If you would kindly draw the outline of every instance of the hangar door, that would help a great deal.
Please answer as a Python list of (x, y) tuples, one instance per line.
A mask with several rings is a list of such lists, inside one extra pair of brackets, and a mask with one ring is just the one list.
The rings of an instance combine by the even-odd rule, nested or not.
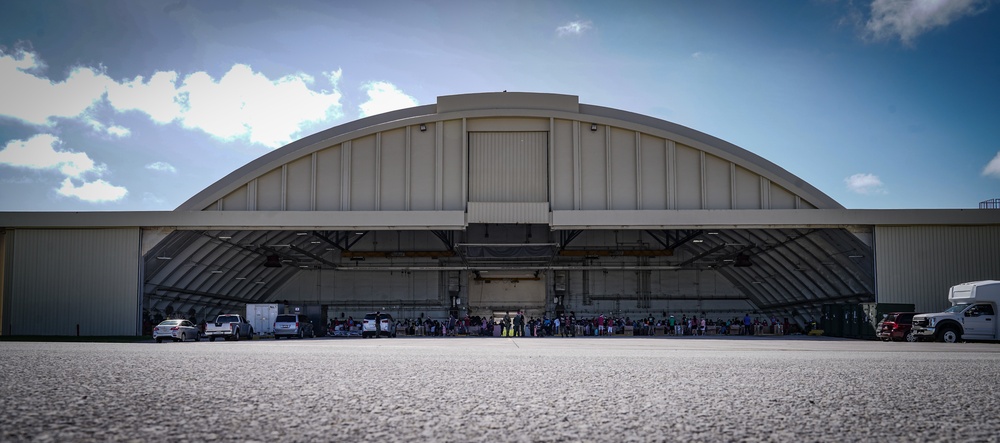
[(512, 315), (519, 310), (524, 311), (529, 318), (533, 316), (539, 318), (545, 311), (546, 297), (546, 289), (543, 276), (536, 278), (531, 277), (517, 278), (505, 277), (493, 278), (484, 273), (480, 278), (470, 275), (469, 282), (468, 303), (470, 315), (490, 316), (496, 313), (508, 312)]
[(548, 202), (547, 185), (547, 132), (473, 132), (468, 135), (470, 139), (469, 150), (469, 202)]

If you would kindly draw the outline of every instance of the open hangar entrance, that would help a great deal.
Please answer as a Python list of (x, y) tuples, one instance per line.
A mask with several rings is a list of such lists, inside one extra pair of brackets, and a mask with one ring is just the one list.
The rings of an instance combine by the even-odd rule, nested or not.
[(397, 317), (446, 319), (449, 315), (486, 317), (520, 310), (537, 317), (573, 311), (579, 318), (600, 315), (637, 318), (690, 315), (727, 319), (748, 312), (803, 323), (819, 317), (823, 303), (874, 301), (873, 258), (871, 248), (846, 229), (790, 228), (777, 229), (577, 230), (552, 230), (548, 225), (472, 224), (465, 230), (362, 230), (332, 231), (310, 230), (181, 230), (170, 233), (145, 255), (144, 306), (147, 315), (181, 314), (201, 319), (226, 311), (240, 311), (247, 303), (279, 303), (304, 309), (320, 321), (343, 317), (358, 317), (377, 309)]

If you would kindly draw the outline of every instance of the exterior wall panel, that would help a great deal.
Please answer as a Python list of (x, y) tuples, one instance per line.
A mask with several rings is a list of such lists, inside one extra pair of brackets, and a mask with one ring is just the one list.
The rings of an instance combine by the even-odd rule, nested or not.
[(392, 131), (388, 131), (381, 134), (380, 165), (379, 178), (380, 182), (379, 191), (379, 210), (406, 210), (406, 166), (406, 133), (405, 128)]
[(435, 177), (439, 172), (435, 161), (436, 125), (428, 124), (425, 131), (411, 130), (411, 151), (410, 160), (411, 164), (410, 199), (410, 210), (435, 210)]
[(751, 172), (744, 168), (736, 166), (735, 182), (734, 186), (735, 190), (735, 207), (732, 209), (761, 209), (761, 195), (760, 176)]
[(666, 168), (666, 140), (644, 134), (640, 137), (640, 147), (641, 195), (640, 210), (667, 210), (667, 184), (668, 172)]
[(610, 157), (609, 180), (611, 184), (611, 209), (620, 210), (633, 210), (638, 209), (637, 164), (636, 141), (635, 132), (612, 128), (611, 136)]
[(581, 129), (580, 141), (581, 161), (581, 205), (579, 209), (590, 210), (608, 210), (607, 203), (608, 196), (607, 191), (608, 182), (607, 163), (607, 150), (604, 126), (598, 126), (597, 131)]
[(243, 211), (248, 210), (248, 186), (242, 186), (225, 197), (223, 198), (222, 205), (222, 209), (226, 211)]
[(341, 203), (342, 188), (340, 177), (342, 150), (341, 145), (337, 145), (317, 152), (317, 164), (316, 169), (317, 173), (316, 182), (316, 210), (323, 211), (329, 211), (342, 210)]
[(574, 184), (575, 159), (574, 152), (574, 125), (572, 121), (564, 120), (555, 120), (553, 132), (553, 145), (549, 148), (553, 150), (552, 156), (553, 160), (553, 176), (549, 178), (553, 183), (553, 193), (550, 197), (552, 208), (572, 210), (576, 191)]
[(676, 150), (676, 182), (677, 188), (675, 192), (676, 198), (676, 209), (702, 209), (701, 198), (701, 192), (702, 188), (701, 183), (702, 172), (700, 151), (686, 146), (677, 145)]
[(255, 210), (270, 211), (274, 211), (283, 210), (282, 205), (282, 190), (283, 178), (282, 168), (277, 168), (262, 176), (257, 181), (256, 196), (257, 197)]
[(288, 164), (284, 196), (285, 200), (285, 210), (302, 211), (313, 210), (312, 205), (313, 184), (312, 169), (312, 156), (307, 156), (299, 159)]
[(796, 209), (796, 200), (795, 195), (778, 185), (773, 183), (769, 186), (770, 192), (768, 201), (770, 205), (768, 209)]
[(463, 164), (465, 157), (463, 153), (466, 141), (461, 120), (450, 120), (443, 123), (444, 133), (443, 142), (444, 140), (442, 164), (443, 169), (438, 172), (442, 181), (441, 197), (443, 210), (465, 210), (465, 205), (463, 189), (464, 185), (463, 175), (466, 169)]
[(969, 227), (947, 226), (891, 227), (875, 227), (875, 246), (877, 281), (877, 303), (914, 303), (916, 310), (923, 312), (936, 312), (948, 307), (947, 293), (951, 286), (965, 282), (994, 279), (1000, 279), (1000, 226), (977, 226)]
[(376, 139), (375, 135), (352, 140), (351, 145), (350, 211), (364, 210), (376, 210)]
[(4, 333), (14, 335), (76, 335), (79, 324), (81, 336), (138, 335), (139, 299), (140, 233), (137, 229), (64, 229), (60, 230), (28, 229), (9, 231), (7, 241), (11, 243), (7, 279), (9, 312), (5, 311)]
[(706, 201), (709, 209), (732, 209), (732, 202), (733, 198), (732, 187), (732, 174), (731, 163), (715, 156), (705, 155), (705, 168), (706, 176), (705, 183), (707, 187), (706, 192)]

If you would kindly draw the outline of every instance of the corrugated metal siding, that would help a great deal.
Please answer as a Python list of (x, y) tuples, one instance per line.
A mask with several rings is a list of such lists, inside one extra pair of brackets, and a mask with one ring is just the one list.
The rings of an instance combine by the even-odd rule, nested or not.
[(1000, 279), (1000, 226), (962, 227), (936, 226), (915, 227), (876, 227), (875, 234), (877, 301), (881, 303), (914, 303), (916, 311), (933, 312), (948, 308), (947, 293), (951, 286), (965, 282), (989, 279)]
[(506, 223), (529, 224), (546, 224), (550, 223), (548, 203), (496, 203), (468, 202), (467, 223)]
[(547, 132), (479, 132), (469, 134), (470, 145), (469, 174), (469, 202), (548, 202), (547, 175)]
[(10, 311), (5, 313), (11, 335), (76, 335), (76, 324), (80, 325), (80, 334), (86, 336), (119, 335), (137, 335), (139, 331), (139, 299), (140, 233), (138, 228), (126, 229), (33, 230), (23, 229), (8, 232), (9, 254), (8, 294)]

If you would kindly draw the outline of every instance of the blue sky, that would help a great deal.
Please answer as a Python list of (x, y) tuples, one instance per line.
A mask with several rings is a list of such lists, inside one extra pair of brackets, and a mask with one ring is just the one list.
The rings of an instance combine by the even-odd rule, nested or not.
[(849, 208), (976, 208), (980, 201), (1000, 197), (1000, 4), (992, 0), (860, 0), (587, 2), (583, 1), (370, 1), (5, 1), (0, 2), (0, 211), (170, 210), (238, 167), (293, 140), (368, 115), (433, 102), (441, 95), (508, 90), (578, 95), (581, 102), (640, 113), (681, 124), (734, 143), (785, 168)]

